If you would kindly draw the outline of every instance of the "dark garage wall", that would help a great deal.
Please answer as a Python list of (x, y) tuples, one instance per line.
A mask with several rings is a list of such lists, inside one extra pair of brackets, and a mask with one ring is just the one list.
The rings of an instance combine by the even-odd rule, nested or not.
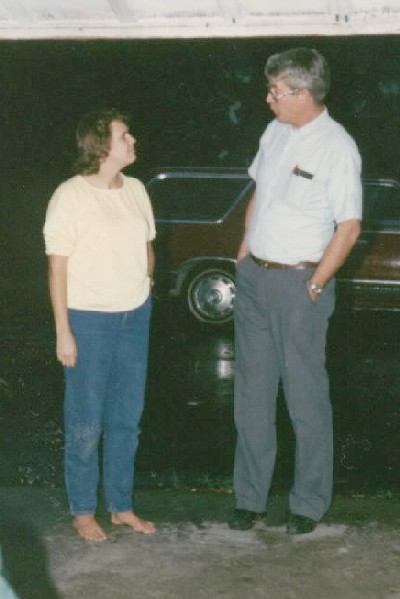
[(176, 41), (13, 41), (0, 43), (2, 136), (1, 157), (1, 228), (0, 287), (2, 308), (11, 319), (47, 309), (45, 270), (41, 229), (48, 197), (55, 185), (68, 175), (74, 149), (74, 131), (77, 121), (85, 110), (102, 105), (116, 105), (133, 113), (133, 131), (138, 140), (139, 158), (134, 171), (141, 177), (148, 167), (160, 165), (247, 165), (257, 146), (258, 138), (270, 116), (264, 103), (265, 89), (263, 66), (268, 55), (289, 46), (301, 44), (319, 48), (331, 62), (333, 77), (332, 92), (326, 101), (331, 113), (347, 127), (357, 140), (363, 156), (365, 173), (399, 177), (400, 102), (400, 42), (397, 36), (382, 37), (358, 37)]

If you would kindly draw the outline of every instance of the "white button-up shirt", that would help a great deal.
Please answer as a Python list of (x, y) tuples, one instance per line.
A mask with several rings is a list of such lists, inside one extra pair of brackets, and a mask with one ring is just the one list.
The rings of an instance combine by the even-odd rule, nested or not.
[(342, 126), (332, 119), (325, 108), (320, 115), (305, 126), (298, 128), (274, 120), (268, 126), (261, 138), (258, 152), (249, 169), (249, 174), (256, 182), (256, 198), (248, 235), (248, 245), (252, 254), (263, 259), (290, 264), (302, 261), (319, 261), (334, 232), (335, 224), (350, 219), (361, 219), (362, 211), (361, 159), (355, 142)]

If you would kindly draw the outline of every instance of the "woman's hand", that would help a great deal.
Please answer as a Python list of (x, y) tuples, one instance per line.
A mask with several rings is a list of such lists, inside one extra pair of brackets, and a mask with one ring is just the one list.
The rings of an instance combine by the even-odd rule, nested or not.
[(63, 333), (57, 333), (56, 353), (58, 361), (65, 367), (74, 367), (76, 363), (77, 357), (77, 347), (75, 339), (71, 332), (67, 332)]

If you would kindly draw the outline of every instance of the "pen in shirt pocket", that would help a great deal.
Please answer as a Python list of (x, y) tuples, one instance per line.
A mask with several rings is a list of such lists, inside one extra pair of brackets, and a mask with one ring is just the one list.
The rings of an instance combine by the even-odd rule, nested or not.
[(292, 172), (294, 175), (302, 177), (307, 179), (311, 179), (315, 176), (314, 175), (308, 172), (301, 169), (296, 165), (297, 166), (293, 167)]

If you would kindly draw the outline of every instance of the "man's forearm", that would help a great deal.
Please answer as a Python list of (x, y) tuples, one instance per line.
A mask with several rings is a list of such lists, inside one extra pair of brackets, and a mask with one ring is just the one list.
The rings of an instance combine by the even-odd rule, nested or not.
[(344, 262), (351, 251), (361, 231), (361, 225), (359, 219), (353, 219), (341, 222), (337, 226), (336, 231), (331, 241), (326, 248), (321, 260), (312, 277), (311, 281), (320, 287), (326, 287), (325, 286)]
[(237, 256), (237, 260), (241, 259), (248, 255), (249, 251), (247, 243), (247, 238), (248, 230), (250, 223), (254, 207), (255, 199), (255, 191), (249, 201), (246, 211), (244, 227), (244, 232)]

